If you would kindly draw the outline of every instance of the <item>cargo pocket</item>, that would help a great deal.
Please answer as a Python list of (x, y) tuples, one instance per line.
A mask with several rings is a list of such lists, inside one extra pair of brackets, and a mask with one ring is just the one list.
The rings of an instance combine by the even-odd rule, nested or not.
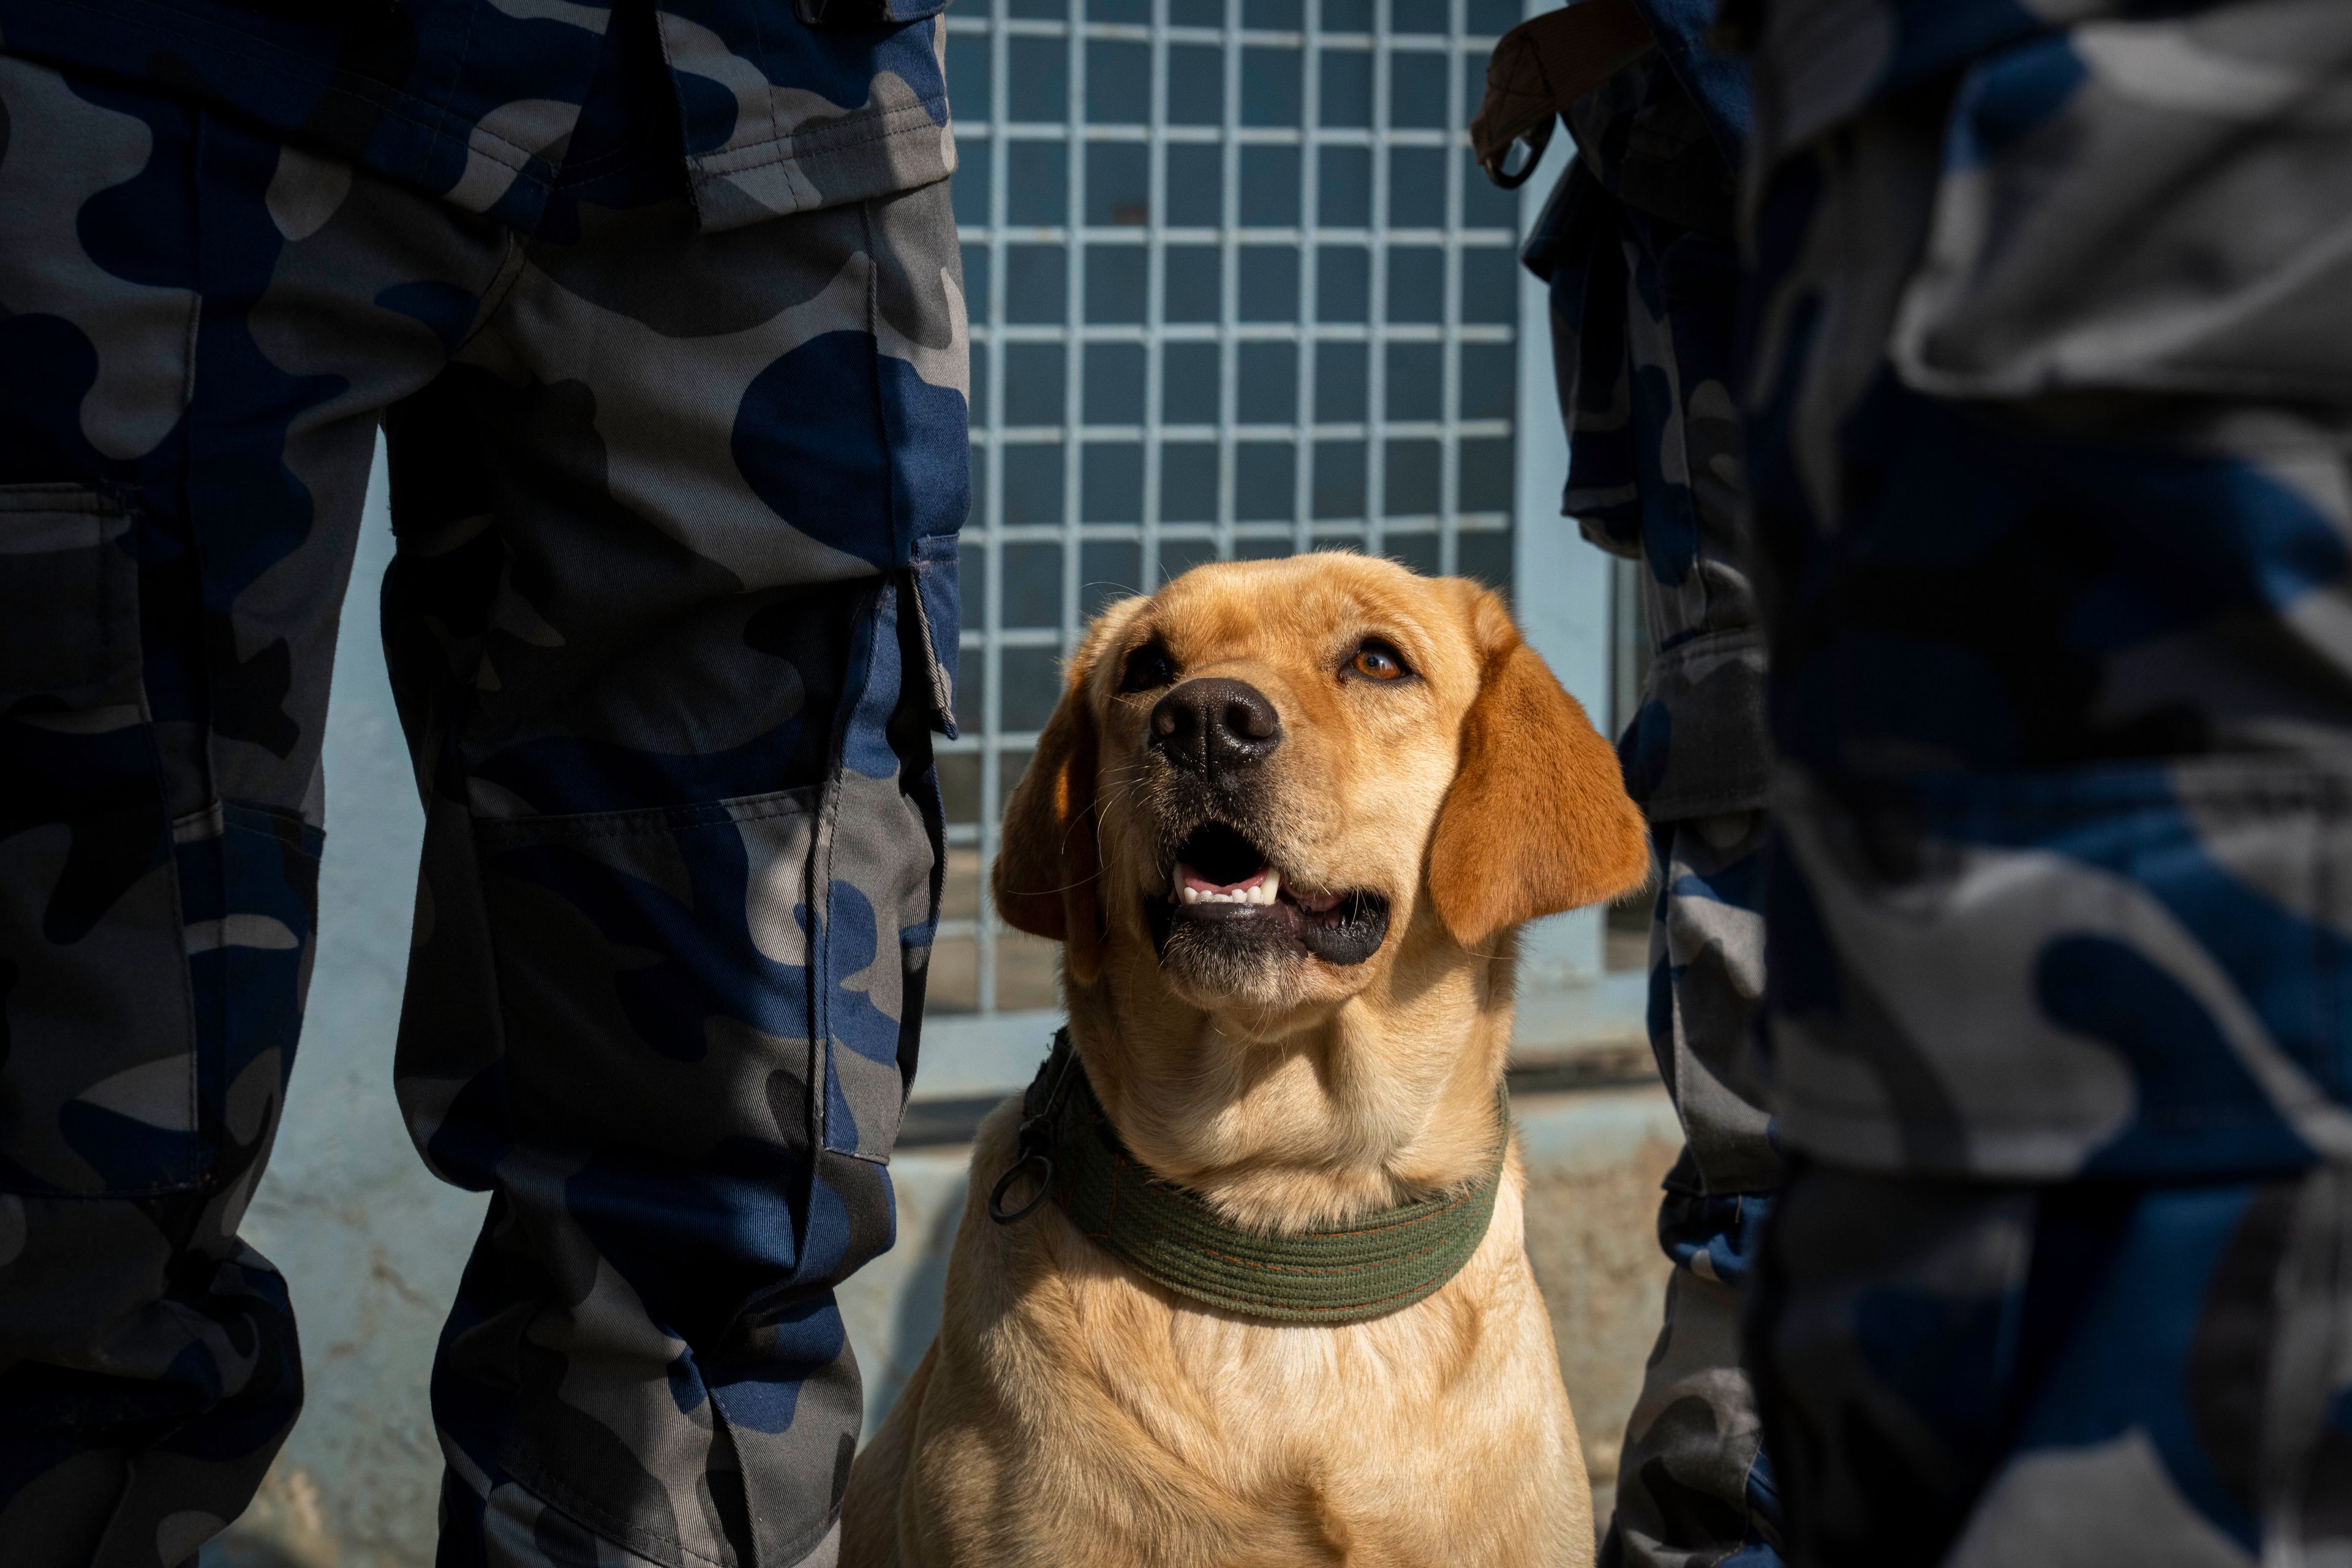
[(475, 823), (488, 923), (485, 939), (496, 955), (497, 1005), (516, 1127), (524, 1142), (593, 1151), (601, 1158), (696, 1171), (723, 1146), (776, 1170), (802, 1164), (812, 1147), (809, 879), (820, 791), (811, 787), (700, 805)]
[[(505, 1194), (478, 1259), (499, 1251), (530, 1302), (526, 1329), (511, 1298), (494, 1304), (518, 1336), (511, 1363), (477, 1351), (515, 1403), (498, 1465), (523, 1488), (593, 1533), (667, 1568), (747, 1563), (744, 1489), (759, 1503), (758, 1528), (806, 1524), (792, 1510), (809, 1489), (736, 1468), (711, 1415), (713, 1369), (749, 1353), (746, 1321), (769, 1299), (805, 1300), (803, 1278), (822, 1055), (812, 1044), (811, 867), (824, 792), (814, 786), (701, 805), (474, 823), (504, 1048), (500, 1068), (465, 1089), (451, 1120), (480, 1115), (503, 1094), (514, 1144), (486, 1165)], [(782, 1376), (793, 1436), (836, 1420), (811, 1368)], [(887, 1242), (887, 1216), (866, 1224), (866, 1256)]]
[(91, 488), (74, 485), (0, 486), (0, 1191), (48, 1195), (131, 1195), (194, 1186), (209, 1163), (197, 1114), (199, 1061), (173, 840), (144, 702), (133, 519), (120, 504)]
[[(756, 37), (733, 39), (666, 8), (657, 14), (663, 49), (674, 80), (691, 88), (679, 95), (689, 191), (699, 228), (719, 231), (908, 191), (943, 180), (956, 166), (945, 70), (946, 26), (932, 0), (797, 0), (793, 15), (779, 16)], [(829, 85), (820, 92), (788, 85), (820, 81)]]

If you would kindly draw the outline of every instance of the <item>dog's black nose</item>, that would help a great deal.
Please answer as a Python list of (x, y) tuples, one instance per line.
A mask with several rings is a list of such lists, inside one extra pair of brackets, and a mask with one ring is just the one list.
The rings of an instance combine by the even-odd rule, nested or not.
[(1210, 778), (1233, 768), (1262, 761), (1280, 742), (1280, 720), (1272, 703), (1254, 687), (1235, 679), (1199, 679), (1181, 683), (1160, 700), (1151, 713), (1150, 743), (1176, 766)]

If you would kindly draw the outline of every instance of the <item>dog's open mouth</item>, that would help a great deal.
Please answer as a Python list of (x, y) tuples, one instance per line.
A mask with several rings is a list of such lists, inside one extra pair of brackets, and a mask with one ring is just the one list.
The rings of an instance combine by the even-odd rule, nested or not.
[(1316, 958), (1344, 966), (1362, 963), (1377, 951), (1385, 936), (1390, 909), (1385, 896), (1368, 890), (1312, 889), (1289, 884), (1259, 847), (1229, 825), (1210, 821), (1194, 829), (1179, 847), (1166, 898), (1146, 900), (1156, 943), (1165, 953), (1171, 933), (1186, 928), (1223, 943), (1234, 941), (1294, 941)]

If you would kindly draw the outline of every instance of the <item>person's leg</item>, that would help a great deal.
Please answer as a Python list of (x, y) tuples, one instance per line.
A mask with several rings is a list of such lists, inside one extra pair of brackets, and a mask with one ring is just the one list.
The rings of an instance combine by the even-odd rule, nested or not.
[(494, 1195), (436, 1367), (434, 1398), (445, 1451), (444, 1562), (651, 1561), (679, 1568), (825, 1558), (862, 1405), (832, 1287), (892, 1239), (887, 1158), (914, 1057), (943, 833), (929, 747), (953, 658), (953, 538), (967, 502), (965, 340), (948, 189), (941, 184), (716, 234), (694, 234), (682, 208), (607, 224), (575, 245), (537, 244), (498, 318), (444, 375), (389, 418), (397, 558), (385, 590), (387, 650), (427, 802), (426, 847), (397, 1070), (414, 1137), (436, 1173)]
[[(1732, 1563), (1741, 1568), (1775, 1568), (1780, 1561), (1781, 1531), (1777, 1490), (1752, 1381), (1743, 1367), (1742, 1299), (1751, 1267), (1748, 1251), (1774, 1199), (1770, 1193), (1709, 1197), (1671, 1188), (1658, 1215), (1659, 1240), (1673, 1262), (1660, 1331), (1623, 1439), (1613, 1519), (1602, 1546), (1601, 1562), (1667, 1568)], [(1679, 1165), (1669, 1181), (1689, 1177)]]
[(1764, 981), (1760, 874), (1768, 819), (1752, 810), (1654, 826), (1661, 884), (1652, 916), (1651, 1042), (1685, 1130), (1686, 1151), (1669, 1174), (1658, 1220), (1660, 1244), (1673, 1263), (1662, 1327), (1624, 1436), (1613, 1516), (1601, 1549), (1603, 1563), (1669, 1568), (1705, 1563), (1777, 1564), (1780, 1521), (1753, 1389), (1742, 1369), (1741, 1293), (1748, 1279), (1750, 1241), (1770, 1205), (1779, 1164), (1769, 1145), (1764, 1115), (1747, 1095), (1744, 1055)]
[[(2014, 1353), (2024, 1374), (1995, 1468), (1945, 1560), (1953, 1568), (1991, 1568), (2028, 1561), (2066, 1568), (2116, 1563), (2250, 1563), (2263, 1560), (2330, 1563), (2352, 1561), (2352, 1172), (2335, 1164), (2284, 1178), (2132, 1188), (2127, 1208), (2091, 1184), (2038, 1190), (2032, 1269), (2026, 1280)], [(2037, 1311), (2049, 1298), (2082, 1302), (2072, 1314)], [(2095, 1271), (2082, 1255), (2095, 1247), (2105, 1256)]]
[(1729, 1559), (1772, 1564), (1779, 1525), (1751, 1390), (1740, 1365), (1738, 1295), (1746, 1261), (1745, 1228), (1767, 1205), (1780, 1168), (1748, 1065), (1750, 1027), (1765, 984), (1760, 878), (1771, 767), (1763, 713), (1764, 673), (1732, 401), (1727, 388), (1739, 273), (1729, 210), (1730, 172), (1680, 79), (1654, 55), (1580, 103), (1570, 121), (1589, 158), (1570, 166), (1528, 250), (1529, 265), (1550, 282), (1554, 354), (1571, 447), (1565, 510), (1595, 544), (1640, 563), (1644, 629), (1652, 651), (1640, 703), (1619, 742), (1627, 789), (1650, 821), (1659, 880), (1653, 908), (1647, 1026), (1652, 1049), (1685, 1137), (1658, 1215), (1660, 1241), (1673, 1264), (1664, 1322), (1621, 1448), (1614, 1510), (1599, 1552), (1608, 1568), (1674, 1568)]
[(375, 404), (430, 374), (440, 341), (382, 291), (404, 283), (472, 297), (487, 282), (503, 247), (453, 232), (431, 209), (170, 99), (0, 57), (0, 1555), (14, 1568), (180, 1563), (243, 1509), (296, 1415), (302, 1378), (284, 1280), (236, 1236), (274, 1133), (310, 972), (321, 828), (319, 754), (333, 638), (372, 452)]
[(1792, 1497), (1791, 1543), (1800, 1562), (1972, 1567), (2024, 1563), (2077, 1568), (2106, 1563), (2252, 1564), (2267, 1542), (2297, 1541), (2314, 1563), (2352, 1545), (2352, 1185), (2340, 1167), (2270, 1179), (2152, 1186), (2121, 1184), (2023, 1186), (1899, 1180), (1813, 1166), (1792, 1180), (1764, 1244), (1758, 1348), (1775, 1454)]
[(1769, 1039), (1781, 1135), (1815, 1163), (1777, 1210), (1752, 1343), (1796, 1563), (2315, 1561), (2343, 1550), (2344, 1517), (2310, 1506), (2312, 1476), (2339, 1477), (2343, 1325), (2341, 1186), (2352, 1157), (2352, 1046), (2340, 1001), (2352, 984), (2352, 268), (2343, 215), (2352, 210), (2352, 12), (2328, 0), (2263, 0), (2053, 29), (2006, 5), (1953, 4), (1948, 26), (1827, 52), (1769, 6), (1760, 40), (1748, 447), (1772, 648), (1780, 835), (1768, 882)]

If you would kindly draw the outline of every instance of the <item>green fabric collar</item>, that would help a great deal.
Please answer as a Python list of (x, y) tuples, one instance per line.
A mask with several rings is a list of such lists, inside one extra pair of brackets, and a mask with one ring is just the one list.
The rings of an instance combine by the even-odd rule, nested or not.
[[(1000, 1224), (1017, 1223), (1049, 1197), (1085, 1235), (1138, 1273), (1180, 1295), (1235, 1314), (1282, 1322), (1347, 1323), (1377, 1318), (1420, 1300), (1448, 1282), (1475, 1252), (1490, 1223), (1507, 1141), (1507, 1097), (1498, 1086), (1498, 1120), (1506, 1131), (1485, 1173), (1471, 1186), (1356, 1218), (1343, 1228), (1278, 1236), (1255, 1235), (1223, 1219), (1198, 1195), (1153, 1175), (1126, 1150), (1098, 1102), (1064, 1029), (1024, 1097), (1019, 1159), (999, 1177), (988, 1197), (989, 1213)], [(1025, 1178), (1033, 1187), (1016, 1207), (1005, 1201)]]

